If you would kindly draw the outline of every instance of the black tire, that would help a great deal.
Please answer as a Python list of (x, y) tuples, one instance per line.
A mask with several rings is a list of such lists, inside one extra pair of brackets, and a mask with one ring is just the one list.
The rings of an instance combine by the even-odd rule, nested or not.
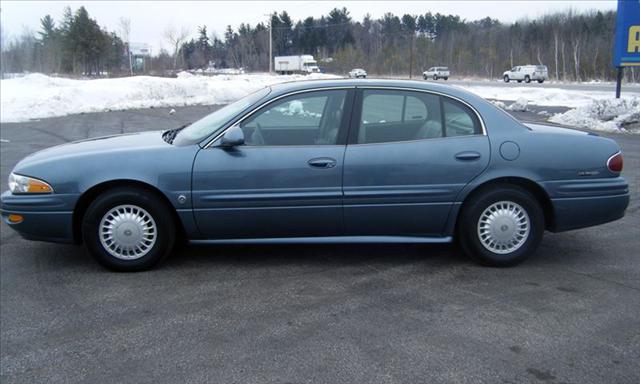
[(427, 75), (423, 74), (423, 79), (426, 80), (428, 79)]
[[(176, 224), (170, 209), (164, 201), (153, 193), (140, 188), (119, 187), (100, 195), (90, 204), (83, 218), (82, 229), (83, 240), (90, 253), (100, 264), (109, 269), (116, 271), (130, 272), (150, 269), (167, 256), (173, 248), (176, 236)], [(155, 241), (147, 253), (138, 258), (125, 260), (112, 255), (101, 243), (99, 230), (102, 219), (110, 210), (121, 205), (132, 205), (144, 209), (151, 217), (155, 223), (156, 236)]]
[(448, 79), (448, 77), (444, 77), (444, 80), (447, 81)]
[(518, 83), (521, 83), (523, 81), (521, 80), (517, 80)]
[(528, 75), (526, 75), (524, 79), (525, 83), (530, 83), (531, 81), (530, 76)]
[[(545, 226), (544, 214), (536, 198), (529, 192), (519, 187), (507, 184), (500, 184), (492, 186), (481, 191), (464, 204), (463, 209), (459, 217), (457, 229), (457, 236), (460, 244), (465, 254), (480, 264), (493, 267), (506, 267), (518, 264), (534, 253), (542, 238)], [(497, 253), (484, 246), (478, 233), (478, 224), (484, 211), (496, 203), (504, 201), (516, 203), (525, 211), (529, 218), (529, 232), (525, 241), (516, 249), (508, 253)]]
[(433, 80), (436, 80), (437, 82), (438, 78), (437, 75), (434, 74), (433, 76)]
[(504, 82), (509, 83), (510, 81), (510, 79), (508, 75), (505, 75), (503, 78)]
[(538, 82), (538, 83), (542, 84), (544, 81), (544, 79), (537, 80)]

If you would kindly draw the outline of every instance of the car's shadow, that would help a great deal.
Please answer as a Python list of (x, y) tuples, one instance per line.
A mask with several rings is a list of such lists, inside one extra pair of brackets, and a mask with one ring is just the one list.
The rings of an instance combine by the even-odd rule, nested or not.
[[(451, 244), (279, 244), (275, 245), (179, 245), (155, 270), (214, 269), (223, 267), (228, 270), (235, 267), (261, 269), (265, 268), (318, 269), (354, 266), (366, 266), (383, 268), (414, 264), (419, 264), (426, 268), (437, 268), (456, 266), (474, 266), (475, 264), (464, 255), (458, 246)], [(17, 236), (3, 236), (3, 251), (12, 254), (17, 254), (18, 258), (27, 263), (30, 258), (36, 258), (39, 266), (49, 269), (97, 271), (103, 270), (92, 258), (83, 246), (55, 244), (27, 241)], [(531, 265), (572, 263), (573, 257), (566, 258), (570, 254), (581, 254), (585, 246), (584, 241), (566, 243), (561, 235), (548, 235), (537, 251), (525, 264)], [(557, 258), (557, 248), (564, 249), (564, 258)]]
[[(344, 266), (370, 265), (385, 266), (424, 263), (435, 266), (458, 265), (471, 263), (455, 245), (402, 244), (280, 244), (278, 245), (180, 245), (155, 269), (174, 270), (201, 268), (238, 267), (245, 268), (249, 267), (262, 268), (276, 267), (307, 268), (332, 268)], [(27, 252), (26, 258), (36, 257), (46, 264), (57, 269), (100, 269), (83, 246), (29, 242), (19, 238), (10, 240), (13, 249), (17, 244), (17, 252)], [(23, 249), (18, 242), (24, 242), (29, 245)]]

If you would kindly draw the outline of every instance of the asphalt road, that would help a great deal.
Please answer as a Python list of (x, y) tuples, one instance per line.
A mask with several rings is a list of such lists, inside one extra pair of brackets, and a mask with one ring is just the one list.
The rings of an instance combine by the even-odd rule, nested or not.
[[(24, 241), (3, 223), (0, 229), (0, 381), (4, 383), (64, 382), (153, 383), (163, 382), (274, 383), (640, 383), (640, 230), (639, 193), (640, 137), (616, 135), (625, 155), (625, 175), (631, 183), (632, 201), (625, 219), (602, 226), (560, 234), (547, 234), (535, 256), (518, 267), (507, 269), (482, 268), (468, 261), (453, 246), (379, 245), (215, 246), (181, 248), (157, 270), (135, 274), (110, 273), (99, 267), (81, 247)], [(174, 127), (208, 113), (213, 107), (184, 107), (171, 116), (166, 109), (88, 114), (17, 124), (2, 124), (1, 158), (0, 187), (6, 189), (6, 177), (17, 161), (29, 153), (53, 145), (97, 135)], [(520, 118), (539, 118), (525, 113)]]

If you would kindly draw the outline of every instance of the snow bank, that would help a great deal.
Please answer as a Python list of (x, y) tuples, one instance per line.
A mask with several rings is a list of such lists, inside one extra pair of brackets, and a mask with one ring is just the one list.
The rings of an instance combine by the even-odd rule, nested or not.
[(548, 121), (560, 124), (587, 128), (596, 130), (607, 131), (640, 133), (640, 97), (629, 98), (598, 100), (563, 113), (553, 115)]
[[(0, 80), (0, 122), (16, 122), (81, 113), (155, 107), (167, 107), (204, 104), (225, 104), (236, 100), (262, 87), (287, 81), (338, 78), (338, 76), (324, 74), (279, 76), (265, 73), (207, 76), (194, 75), (188, 72), (179, 72), (176, 78), (166, 78), (143, 76), (110, 79), (76, 80), (46, 76), (41, 74), (30, 74)], [(618, 100), (612, 99), (612, 91), (591, 91), (567, 90), (553, 87), (470, 85), (460, 86), (487, 99), (513, 101), (508, 107), (501, 101), (492, 101), (500, 108), (515, 111), (526, 111), (529, 105), (548, 106), (564, 106), (575, 109), (553, 116), (549, 121), (593, 129), (639, 131), (637, 122), (640, 106), (640, 95)], [(287, 113), (301, 113), (300, 106), (291, 104)]]
[(289, 81), (315, 79), (337, 78), (337, 76), (322, 74), (281, 76), (265, 74), (225, 75), (213, 76), (195, 76), (186, 72), (180, 72), (177, 78), (166, 78), (143, 76), (110, 79), (78, 80), (51, 77), (40, 74), (29, 74), (22, 77), (0, 80), (0, 122), (16, 122), (81, 113), (168, 106), (208, 104), (225, 104), (236, 100), (254, 91), (269, 85)]
[(588, 105), (597, 100), (612, 99), (613, 91), (570, 90), (557, 88), (553, 88), (529, 86), (505, 86), (499, 87), (479, 85), (465, 85), (460, 87), (474, 93), (484, 98), (505, 101), (514, 101), (525, 100), (529, 104), (541, 106), (562, 106), (572, 108)]

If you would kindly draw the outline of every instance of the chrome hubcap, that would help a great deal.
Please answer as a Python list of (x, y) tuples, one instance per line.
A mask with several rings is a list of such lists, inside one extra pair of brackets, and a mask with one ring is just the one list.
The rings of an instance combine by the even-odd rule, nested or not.
[(503, 254), (511, 253), (521, 247), (528, 238), (530, 230), (530, 219), (523, 207), (516, 203), (508, 201), (501, 201), (493, 204), (486, 209), (481, 215), (477, 226), (477, 230), (480, 241), (485, 248), (494, 253)]
[(102, 245), (107, 252), (118, 259), (127, 260), (132, 260), (140, 258), (146, 255), (152, 248), (155, 243), (157, 236), (156, 224), (153, 218), (147, 211), (140, 207), (133, 205), (119, 205), (107, 212), (102, 219), (99, 228), (99, 236)]

